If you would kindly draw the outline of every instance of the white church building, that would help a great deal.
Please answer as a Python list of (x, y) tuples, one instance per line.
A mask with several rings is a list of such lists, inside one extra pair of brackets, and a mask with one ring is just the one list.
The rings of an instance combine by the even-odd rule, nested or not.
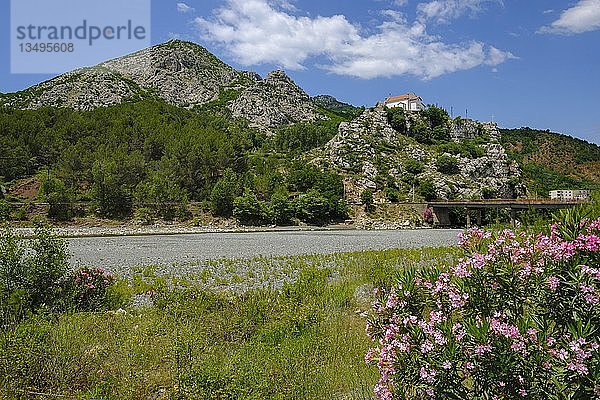
[(386, 107), (391, 108), (398, 107), (402, 107), (406, 111), (412, 111), (417, 112), (425, 109), (422, 99), (414, 93), (410, 92), (402, 95), (390, 97), (386, 98), (384, 103)]

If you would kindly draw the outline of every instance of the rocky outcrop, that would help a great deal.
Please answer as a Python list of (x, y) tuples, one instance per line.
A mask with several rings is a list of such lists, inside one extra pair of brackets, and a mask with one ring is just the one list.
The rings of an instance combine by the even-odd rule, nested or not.
[(90, 110), (98, 107), (109, 106), (146, 96), (147, 92), (131, 81), (125, 79), (113, 71), (100, 67), (93, 67), (76, 70), (59, 76), (53, 79), (34, 86), (26, 90), (4, 96), (4, 104), (9, 107), (29, 109), (35, 109), (43, 107), (68, 107), (78, 110)]
[(188, 106), (202, 104), (218, 98), (221, 88), (234, 84), (241, 78), (241, 73), (223, 62), (199, 45), (189, 42), (175, 40), (100, 64), (103, 67), (116, 72), (126, 78), (131, 80), (143, 88), (151, 89), (163, 99), (172, 104), (180, 106)]
[(338, 101), (335, 97), (328, 95), (319, 95), (311, 98), (312, 102), (317, 106), (331, 111), (344, 114), (349, 113), (357, 114), (362, 109), (354, 106), (350, 104)]
[(473, 139), (485, 135), (489, 136), (490, 141), (498, 141), (500, 137), (500, 132), (496, 124), (492, 122), (481, 122), (469, 119), (455, 118), (457, 119), (452, 120), (450, 133), (453, 140), (458, 141), (465, 139)]
[[(491, 141), (481, 146), (485, 152), (482, 157), (470, 158), (445, 154), (456, 158), (459, 168), (458, 173), (444, 174), (437, 170), (436, 160), (441, 156), (434, 147), (418, 143), (413, 139), (398, 133), (389, 125), (385, 110), (381, 107), (365, 110), (362, 115), (350, 122), (340, 124), (338, 134), (321, 149), (313, 153), (311, 161), (318, 165), (332, 167), (345, 177), (347, 197), (351, 203), (360, 203), (360, 193), (366, 189), (375, 191), (375, 202), (386, 202), (383, 192), (386, 187), (396, 187), (405, 201), (412, 201), (414, 188), (412, 184), (413, 179), (416, 185), (425, 180), (431, 180), (435, 187), (437, 197), (443, 199), (470, 199), (491, 196), (502, 198), (511, 198), (524, 194), (524, 189), (521, 179), (521, 172), (517, 164), (509, 160), (504, 149), (497, 141), (499, 134), (496, 126), (491, 124), (480, 124), (483, 133), (477, 135), (487, 134)], [(423, 165), (423, 171), (415, 175), (409, 173), (406, 167), (411, 159)], [(463, 139), (454, 138), (457, 142)]]
[(253, 126), (261, 128), (273, 128), (278, 126), (298, 122), (311, 121), (326, 118), (316, 112), (315, 107), (310, 100), (309, 96), (282, 71), (273, 71), (263, 80), (256, 80), (254, 85), (243, 91), (238, 98), (230, 102), (228, 106), (235, 117), (242, 117), (251, 121)]

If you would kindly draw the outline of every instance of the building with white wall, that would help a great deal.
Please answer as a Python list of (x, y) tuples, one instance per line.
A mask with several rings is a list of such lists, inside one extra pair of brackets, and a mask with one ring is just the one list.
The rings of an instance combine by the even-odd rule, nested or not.
[(587, 201), (585, 200), (590, 200), (590, 190), (581, 190), (568, 189), (564, 190), (554, 190), (550, 191), (550, 197), (551, 199), (567, 201), (578, 200)]
[(389, 108), (402, 107), (406, 111), (417, 112), (425, 109), (422, 99), (414, 93), (411, 92), (398, 96), (389, 97), (385, 99), (385, 106)]

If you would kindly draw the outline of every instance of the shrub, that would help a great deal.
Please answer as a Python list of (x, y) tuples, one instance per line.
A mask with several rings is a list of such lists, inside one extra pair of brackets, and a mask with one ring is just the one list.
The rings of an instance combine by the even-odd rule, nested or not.
[(408, 268), (401, 271), (393, 289), (379, 291), (374, 305), (374, 315), (368, 320), (367, 331), (372, 339), (379, 342), (379, 347), (369, 350), (365, 361), (376, 363), (382, 376), (374, 389), (379, 399), (445, 398), (460, 399), (591, 399), (600, 395), (600, 356), (598, 351), (600, 336), (600, 219), (593, 221), (571, 218), (553, 226), (548, 234), (517, 233), (507, 230), (497, 233), (485, 232), (475, 228), (460, 236), (460, 243), (466, 255), (451, 267)]
[(343, 200), (334, 198), (328, 198), (318, 191), (313, 189), (296, 198), (293, 203), (296, 216), (301, 220), (310, 224), (323, 225), (333, 220), (344, 218), (347, 214), (346, 205)]
[(42, 179), (40, 187), (40, 197), (45, 201), (49, 203), (48, 217), (54, 219), (64, 221), (70, 220), (73, 214), (72, 209), (73, 196), (70, 190), (66, 186), (64, 182), (58, 178), (45, 175)]
[(447, 155), (440, 155), (436, 161), (436, 167), (438, 171), (444, 174), (455, 174), (459, 172), (459, 162), (455, 157)]
[(431, 207), (427, 207), (424, 212), (423, 215), (423, 221), (430, 225), (433, 225), (434, 221), (434, 215), (433, 210)]
[(384, 189), (384, 193), (386, 197), (389, 201), (393, 203), (397, 203), (399, 200), (400, 194), (397, 188), (387, 187)]
[(432, 180), (431, 179), (427, 179), (422, 181), (419, 183), (418, 191), (421, 196), (426, 200), (428, 201), (432, 200), (436, 198), (436, 190)]
[(10, 208), (10, 204), (4, 199), (0, 198), (0, 221), (6, 221), (10, 219), (11, 210)]
[(389, 123), (393, 129), (400, 133), (405, 134), (407, 130), (406, 118), (405, 113), (403, 108), (399, 107), (395, 107), (391, 108), (386, 108), (387, 119)]
[(79, 269), (71, 275), (72, 294), (73, 304), (76, 310), (80, 310), (89, 311), (107, 308), (110, 302), (109, 288), (115, 283), (115, 279), (113, 275), (101, 268), (92, 268), (84, 267)]
[(278, 190), (272, 195), (268, 206), (271, 219), (271, 222), (278, 225), (285, 225), (290, 223), (294, 215), (294, 211), (291, 203), (288, 199), (288, 195), (286, 191), (282, 190)]
[(233, 205), (233, 216), (237, 218), (243, 225), (262, 225), (268, 222), (268, 215), (266, 203), (259, 201), (255, 194), (247, 190), (243, 196), (235, 198)]
[(232, 215), (233, 211), (233, 201), (238, 193), (239, 185), (236, 173), (231, 169), (229, 168), (225, 170), (223, 177), (218, 180), (212, 190), (210, 198), (211, 200), (211, 210), (215, 215), (228, 217)]
[(134, 219), (143, 225), (151, 225), (154, 221), (154, 216), (155, 214), (150, 208), (146, 207), (141, 207), (137, 209), (136, 209), (134, 213)]
[(423, 172), (424, 170), (424, 166), (420, 161), (413, 159), (409, 159), (404, 162), (404, 166), (408, 174), (417, 175)]
[(373, 197), (373, 193), (370, 189), (366, 189), (362, 191), (361, 196), (361, 201), (363, 205), (364, 205), (366, 209), (370, 209), (373, 207), (374, 201)]
[(4, 230), (0, 235), (0, 317), (2, 326), (6, 327), (41, 309), (52, 311), (64, 309), (65, 305), (65, 282), (68, 275), (68, 253), (65, 241), (53, 235), (49, 227), (36, 226), (34, 238), (30, 240), (13, 234), (10, 230)]

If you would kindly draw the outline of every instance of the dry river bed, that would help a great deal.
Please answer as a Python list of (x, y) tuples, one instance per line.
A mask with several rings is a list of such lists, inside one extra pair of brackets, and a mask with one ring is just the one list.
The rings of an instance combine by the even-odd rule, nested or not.
[(258, 257), (274, 257), (307, 254), (327, 254), (343, 252), (405, 248), (431, 247), (456, 245), (459, 230), (451, 229), (417, 229), (413, 230), (385, 230), (377, 231), (343, 230), (285, 231), (223, 233), (181, 234), (137, 236), (88, 237), (72, 238), (68, 239), (72, 263), (102, 268), (122, 274), (132, 267), (153, 265), (174, 268), (188, 264), (196, 264), (205, 260), (224, 259), (248, 259)]

